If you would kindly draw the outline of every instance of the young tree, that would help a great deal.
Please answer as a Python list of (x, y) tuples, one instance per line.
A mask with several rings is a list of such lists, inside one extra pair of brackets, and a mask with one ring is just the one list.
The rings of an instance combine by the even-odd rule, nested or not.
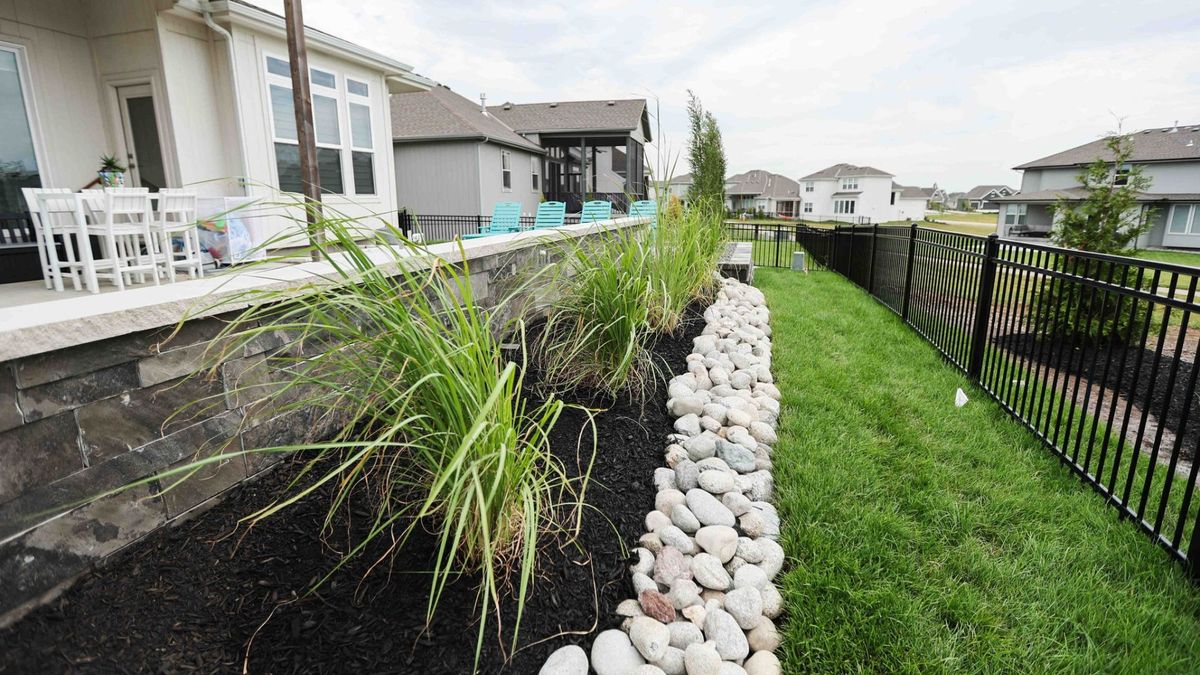
[(688, 193), (688, 201), (693, 203), (704, 202), (718, 206), (723, 205), (725, 194), (724, 190), (726, 162), (721, 135), (716, 119), (710, 111), (706, 111), (694, 93), (690, 89), (688, 110), (690, 134), (688, 149), (692, 172), (693, 182)]
[[(1151, 181), (1140, 166), (1131, 164), (1132, 144), (1130, 137), (1117, 132), (1105, 139), (1107, 153), (1082, 169), (1076, 179), (1085, 192), (1084, 198), (1074, 200), (1060, 199), (1053, 209), (1055, 223), (1051, 236), (1053, 242), (1064, 248), (1096, 253), (1120, 255), (1127, 252), (1131, 244), (1150, 227), (1151, 210), (1139, 207), (1137, 195), (1149, 188)], [(1075, 338), (1086, 342), (1130, 344), (1138, 340), (1148, 312), (1144, 304), (1123, 308), (1109, 295), (1091, 284), (1063, 278), (1045, 281), (1039, 292), (1042, 298), (1032, 306), (1042, 308), (1031, 317), (1038, 333), (1044, 338), (1059, 339)], [(1056, 270), (1075, 277), (1131, 286), (1136, 283), (1132, 270), (1126, 265), (1077, 256), (1066, 255), (1057, 257)]]

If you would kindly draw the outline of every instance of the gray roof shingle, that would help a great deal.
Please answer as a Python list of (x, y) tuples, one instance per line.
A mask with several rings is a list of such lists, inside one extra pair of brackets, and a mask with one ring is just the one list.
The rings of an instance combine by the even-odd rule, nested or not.
[(394, 94), (390, 98), (393, 140), (397, 142), (485, 139), (498, 143), (537, 153), (545, 152), (540, 146), (522, 136), (491, 114), (484, 115), (478, 104), (455, 93), (446, 87), (439, 85), (428, 91)]
[(924, 188), (920, 187), (899, 185), (893, 181), (892, 186), (893, 191), (898, 190), (900, 199), (932, 199), (935, 188)]
[[(1190, 160), (1200, 160), (1200, 124), (1148, 129), (1128, 134), (1132, 142), (1132, 152), (1131, 161), (1142, 162)], [(1018, 170), (1038, 168), (1077, 166), (1090, 163), (1100, 158), (1111, 161), (1112, 154), (1105, 145), (1105, 138), (1094, 141), (1014, 167)]]
[(868, 166), (860, 166), (844, 163), (839, 163), (803, 177), (799, 180), (809, 180), (832, 179), (844, 177), (867, 176), (893, 176), (893, 174)]
[(641, 126), (647, 139), (651, 139), (645, 99), (626, 99), (622, 100), (572, 101), (520, 104), (507, 103), (488, 107), (489, 112), (503, 121), (514, 130), (524, 133), (631, 131)]
[(778, 199), (784, 199), (795, 198), (799, 196), (799, 184), (795, 181), (782, 175), (773, 173), (763, 170), (752, 170), (726, 178), (726, 194), (763, 196)]
[(983, 199), (989, 193), (994, 190), (1006, 190), (1010, 193), (1015, 192), (1010, 186), (998, 185), (979, 185), (972, 188), (966, 193), (965, 197), (969, 200), (976, 200)]

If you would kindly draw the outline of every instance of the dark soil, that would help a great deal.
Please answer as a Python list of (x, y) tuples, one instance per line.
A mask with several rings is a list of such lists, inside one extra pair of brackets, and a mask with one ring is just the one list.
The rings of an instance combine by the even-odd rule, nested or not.
[[(1194, 366), (1191, 362), (1174, 358), (1174, 341), (1169, 341), (1155, 368), (1155, 352), (1141, 346), (1064, 344), (1061, 349), (1056, 345), (1052, 350), (1036, 333), (1006, 335), (996, 339), (996, 344), (1014, 354), (1054, 368), (1059, 371), (1083, 378), (1079, 390), (1082, 395), (1091, 381), (1093, 397), (1098, 397), (1101, 381), (1107, 389), (1114, 390), (1142, 410), (1155, 416), (1160, 424), (1178, 436), (1181, 418), (1190, 403), (1188, 422), (1182, 438), (1181, 458), (1192, 459), (1200, 437), (1200, 396), (1184, 397)], [(1169, 388), (1170, 371), (1178, 363), (1173, 386)], [(1104, 397), (1105, 410), (1111, 405), (1111, 397)], [(1161, 456), (1168, 456), (1171, 448), (1167, 447)], [(1123, 415), (1124, 406), (1119, 406), (1118, 413)]]
[[(233, 672), (274, 673), (472, 673), (477, 623), (475, 578), (463, 577), (447, 587), (431, 625), (425, 623), (434, 537), (419, 531), (393, 559), (390, 569), (367, 570), (389, 545), (380, 541), (333, 576), (315, 595), (304, 597), (304, 592), (339, 560), (332, 548), (363, 532), (367, 511), (343, 513), (323, 542), (319, 534), (329, 495), (321, 492), (250, 530), (236, 527), (238, 518), (269, 502), (298, 467), (288, 464), (256, 482), (235, 488), (221, 504), (185, 523), (153, 535), (113, 557), (105, 567), (86, 576), (56, 600), (0, 633), (0, 673), (112, 672)], [(495, 617), (490, 618), (480, 663), (480, 672), (535, 673), (551, 651), (572, 642), (586, 646), (586, 633), (616, 626), (615, 604), (632, 595), (624, 548), (642, 533), (642, 515), (653, 507), (652, 471), (663, 464), (663, 440), (672, 427), (664, 409), (665, 382), (658, 382), (642, 402), (621, 399), (596, 417), (598, 445), (581, 533), (573, 545), (550, 544), (539, 562), (539, 578), (526, 605), (518, 652), (506, 663), (507, 640), (497, 639)], [(653, 348), (668, 372), (682, 372), (692, 341), (704, 324), (696, 305), (678, 335), (663, 338)], [(567, 410), (553, 432), (553, 449), (573, 473), (580, 462), (576, 442), (585, 425), (585, 414)], [(515, 616), (515, 603), (507, 599), (502, 623), (511, 629)], [(540, 642), (565, 632), (576, 634)]]

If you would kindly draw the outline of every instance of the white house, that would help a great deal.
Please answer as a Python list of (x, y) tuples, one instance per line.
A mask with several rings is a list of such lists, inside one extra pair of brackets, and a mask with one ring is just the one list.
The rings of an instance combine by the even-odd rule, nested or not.
[[(1200, 248), (1200, 125), (1194, 124), (1141, 130), (1128, 135), (1132, 145), (1131, 164), (1139, 165), (1151, 185), (1138, 195), (1139, 206), (1151, 223), (1151, 229), (1139, 238), (1137, 245), (1189, 248)], [(1112, 160), (1112, 155), (1102, 138), (1013, 168), (1023, 172), (1020, 190), (1011, 196), (999, 197), (998, 231), (1001, 236), (1047, 236), (1053, 225), (1053, 206), (1061, 199), (1081, 199), (1087, 195), (1077, 179), (1082, 168), (1098, 159)], [(1119, 181), (1121, 171), (1128, 167), (1114, 167)]]
[(801, 217), (805, 219), (860, 223), (875, 223), (924, 218), (929, 199), (933, 196), (934, 188), (917, 188), (902, 186), (894, 182), (892, 174), (869, 166), (859, 166), (841, 163), (803, 177), (799, 180), (802, 200)]
[[(149, 187), (192, 187), (203, 195), (242, 195), (268, 197), (300, 189), (298, 155), (283, 17), (242, 2), (185, 0), (12, 0), (0, 4), (0, 193), (0, 212), (24, 210), (17, 197), (20, 187), (84, 188), (95, 179), (100, 155), (113, 154), (129, 165), (129, 183)], [(391, 215), (396, 207), (387, 94), (427, 88), (427, 83), (406, 65), (320, 31), (306, 29), (321, 185), (330, 208), (351, 216)], [(283, 228), (289, 222), (281, 216), (273, 226)]]
[(799, 186), (797, 182), (785, 176), (762, 170), (752, 170), (726, 178), (725, 189), (726, 196), (725, 205), (727, 210), (737, 213), (752, 213), (757, 212), (781, 218), (792, 218), (798, 216), (800, 203)]

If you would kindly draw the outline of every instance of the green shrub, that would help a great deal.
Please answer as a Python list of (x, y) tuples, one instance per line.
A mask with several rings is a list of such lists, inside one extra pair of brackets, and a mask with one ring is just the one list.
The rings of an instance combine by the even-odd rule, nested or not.
[(656, 297), (651, 306), (656, 310), (649, 317), (650, 326), (654, 331), (671, 333), (678, 329), (686, 307), (694, 301), (711, 297), (716, 287), (715, 271), (724, 248), (725, 238), (721, 207), (701, 201), (676, 212), (669, 210), (660, 213), (657, 227), (653, 232), (653, 247), (649, 269), (651, 277), (651, 293)]

